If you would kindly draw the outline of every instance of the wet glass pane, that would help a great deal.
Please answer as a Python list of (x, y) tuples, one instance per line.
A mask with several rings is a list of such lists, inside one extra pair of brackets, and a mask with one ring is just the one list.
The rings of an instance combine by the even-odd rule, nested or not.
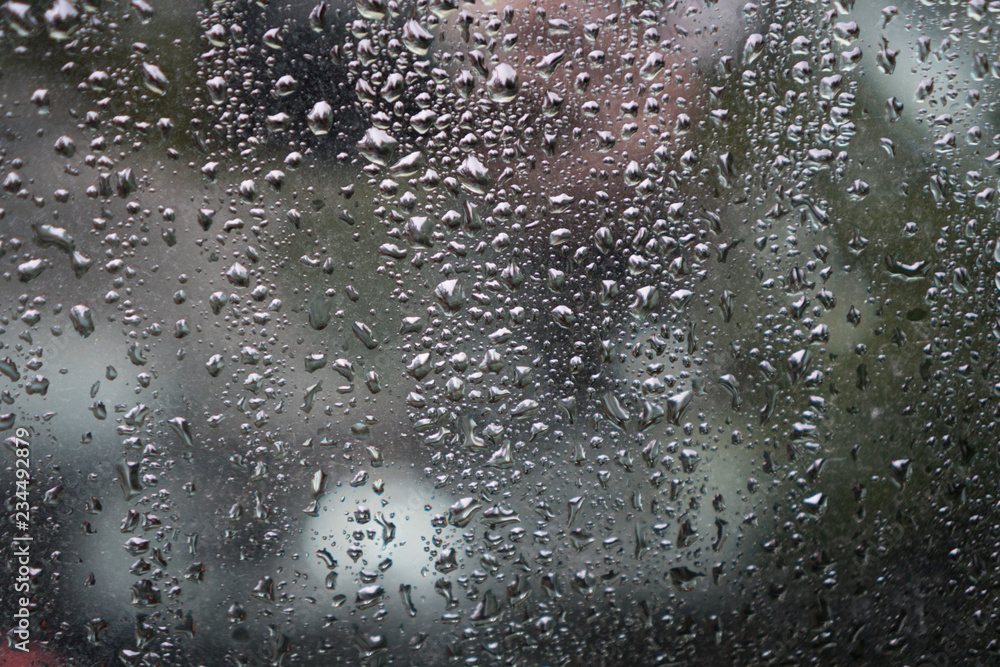
[(3, 498), (0, 665), (443, 665), (997, 664), (997, 446), (1000, 259), (1000, 2), (993, 0), (759, 0), (509, 0), (25, 0), (0, 3), (0, 486)]

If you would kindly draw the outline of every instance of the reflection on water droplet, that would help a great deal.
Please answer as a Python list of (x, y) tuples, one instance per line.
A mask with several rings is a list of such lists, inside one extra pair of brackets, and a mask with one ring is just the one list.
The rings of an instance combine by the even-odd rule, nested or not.
[(498, 103), (505, 104), (514, 100), (518, 93), (520, 88), (519, 78), (516, 70), (511, 66), (505, 63), (500, 63), (494, 67), (487, 82), (487, 89), (492, 100)]
[(142, 63), (143, 80), (147, 88), (151, 91), (159, 95), (165, 95), (166, 89), (170, 82), (164, 73), (158, 66), (146, 62)]

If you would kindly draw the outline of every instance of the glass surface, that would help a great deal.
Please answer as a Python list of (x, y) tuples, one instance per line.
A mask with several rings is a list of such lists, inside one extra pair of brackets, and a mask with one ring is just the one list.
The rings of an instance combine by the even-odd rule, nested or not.
[(1000, 222), (1000, 2), (993, 0), (758, 0), (617, 1), (315, 0), (9, 0), (0, 4), (0, 488), (3, 492), (0, 665), (713, 665), (796, 664), (987, 665), (1000, 661), (997, 629)]

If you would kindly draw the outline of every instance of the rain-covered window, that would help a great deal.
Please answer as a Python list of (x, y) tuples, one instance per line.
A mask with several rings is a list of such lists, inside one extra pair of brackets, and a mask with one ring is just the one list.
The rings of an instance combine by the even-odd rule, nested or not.
[(976, 0), (374, 0), (4, 0), (0, 6), (0, 485), (6, 508), (0, 527), (0, 665), (158, 666), (819, 664), (998, 665), (998, 416), (1000, 412), (1000, 1)]

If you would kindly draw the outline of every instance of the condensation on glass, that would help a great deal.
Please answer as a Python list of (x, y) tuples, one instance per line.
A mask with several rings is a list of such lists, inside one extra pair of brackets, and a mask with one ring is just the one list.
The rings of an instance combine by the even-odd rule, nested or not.
[(997, 605), (1000, 226), (1000, 3), (993, 0), (758, 0), (509, 0), (129, 0), (9, 0), (0, 4), (0, 482), (3, 496), (0, 663), (73, 665), (590, 664), (996, 664)]

